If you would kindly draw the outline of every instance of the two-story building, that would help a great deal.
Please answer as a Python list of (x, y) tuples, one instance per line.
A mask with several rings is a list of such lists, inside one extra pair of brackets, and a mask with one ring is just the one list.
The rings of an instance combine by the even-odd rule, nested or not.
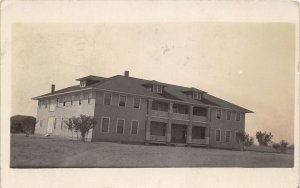
[(175, 144), (193, 146), (202, 146), (232, 148), (240, 148), (236, 138), (236, 132), (245, 130), (245, 114), (251, 111), (213, 96), (202, 90), (163, 83), (153, 80), (152, 81), (135, 78), (129, 76), (129, 72), (126, 70), (124, 76), (118, 75), (108, 78), (93, 76), (89, 76), (77, 79), (80, 83), (77, 85), (55, 91), (55, 86), (53, 85), (50, 93), (33, 98), (38, 101), (36, 133), (59, 135), (68, 137), (77, 138), (77, 136), (66, 128), (65, 121), (69, 118), (78, 116), (82, 114), (93, 116), (97, 119), (97, 124), (90, 132), (87, 138), (91, 141), (103, 141), (137, 143), (154, 143), (171, 145)]

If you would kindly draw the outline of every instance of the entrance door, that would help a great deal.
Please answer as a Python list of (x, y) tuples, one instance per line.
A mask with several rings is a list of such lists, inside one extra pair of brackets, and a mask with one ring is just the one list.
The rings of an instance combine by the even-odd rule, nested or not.
[(53, 129), (54, 121), (54, 117), (49, 117), (48, 122), (47, 131), (48, 135), (50, 133), (52, 133)]
[(186, 143), (187, 131), (187, 125), (177, 124), (172, 124), (171, 135), (171, 142), (176, 143)]

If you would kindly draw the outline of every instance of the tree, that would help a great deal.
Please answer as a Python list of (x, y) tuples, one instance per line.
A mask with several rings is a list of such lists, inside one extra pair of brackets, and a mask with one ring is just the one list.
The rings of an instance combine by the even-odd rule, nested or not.
[(280, 144), (277, 143), (273, 143), (272, 146), (276, 151), (278, 151), (280, 147)]
[(79, 117), (73, 117), (64, 122), (66, 124), (68, 129), (72, 131), (74, 130), (74, 131), (78, 133), (79, 131), (81, 134), (81, 139), (84, 143), (85, 141), (86, 136), (89, 132), (96, 124), (97, 123), (94, 117), (81, 114)]
[(289, 144), (288, 149), (293, 150), (294, 150), (294, 144), (291, 145), (290, 146)]
[(253, 145), (254, 140), (253, 137), (252, 137), (248, 134), (245, 132), (240, 131), (236, 133), (236, 137), (239, 143), (241, 143), (241, 150), (244, 151), (244, 147), (246, 146), (250, 146)]
[(272, 132), (267, 133), (265, 132), (257, 131), (256, 134), (256, 138), (260, 146), (268, 146), (268, 144), (272, 142), (272, 137), (274, 136), (270, 133)]
[(279, 144), (280, 146), (280, 150), (281, 152), (285, 152), (287, 148), (288, 144), (288, 142), (284, 140), (281, 140)]

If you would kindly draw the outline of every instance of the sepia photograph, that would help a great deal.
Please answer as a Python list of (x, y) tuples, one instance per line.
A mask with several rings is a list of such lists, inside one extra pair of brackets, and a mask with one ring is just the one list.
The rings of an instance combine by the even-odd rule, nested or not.
[[(80, 169), (105, 173), (107, 169), (116, 170), (125, 170), (132, 173), (162, 173), (166, 170), (173, 170), (183, 174), (182, 170), (196, 170), (193, 178), (200, 178), (200, 173), (222, 170), (224, 175), (227, 171), (244, 170), (248, 173), (261, 170), (287, 170), (290, 174), (298, 170), (297, 147), (299, 142), (298, 115), (298, 78), (297, 73), (299, 24), (291, 21), (281, 21), (277, 16), (271, 21), (258, 20), (250, 21), (235, 20), (225, 21), (211, 20), (211, 14), (207, 13), (209, 19), (200, 19), (196, 16), (192, 19), (171, 17), (177, 8), (165, 8), (167, 16), (155, 16), (146, 11), (145, 15), (137, 19), (134, 11), (131, 18), (128, 10), (141, 4), (127, 4), (118, 1), (111, 3), (100, 1), (99, 10), (106, 10), (106, 6), (116, 10), (125, 10), (118, 13), (99, 13), (89, 4), (92, 15), (86, 18), (71, 18), (57, 9), (63, 20), (55, 18), (49, 21), (31, 17), (9, 22), (9, 31), (2, 28), (2, 62), (6, 62), (9, 53), (8, 69), (2, 69), (1, 90), (2, 128), (5, 121), (5, 129), (1, 130), (2, 139), (7, 147), (7, 163), (8, 172), (44, 172), (52, 171), (80, 172)], [(190, 10), (195, 14), (208, 5), (197, 2), (170, 2), (170, 5), (183, 3), (183, 7), (179, 8), (181, 15)], [(139, 13), (155, 5), (165, 7), (167, 3), (154, 2), (145, 2), (144, 8), (137, 9)], [(75, 10), (89, 3), (75, 2), (71, 4)], [(153, 185), (148, 184), (146, 187), (176, 187), (175, 184)], [(2, 5), (2, 9), (15, 12), (8, 8), (19, 7), (9, 3)], [(34, 11), (38, 6), (57, 7), (50, 2), (31, 7)], [(286, 10), (298, 10), (293, 3), (286, 3)], [(178, 187), (197, 187), (196, 182), (191, 181), (191, 186), (178, 184)], [(2, 19), (7, 22), (9, 14), (4, 11)], [(3, 168), (3, 141), (1, 147), (1, 163)], [(299, 177), (292, 175), (289, 180), (293, 183)], [(124, 21), (121, 16), (126, 13), (129, 21)], [(145, 187), (140, 185), (125, 184), (129, 187)], [(232, 8), (238, 12), (242, 10), (228, 6), (226, 12)], [(9, 50), (5, 51), (7, 43), (9, 37)], [(61, 10), (70, 10), (63, 4)], [(119, 187), (105, 184), (104, 187)], [(9, 96), (9, 100), (4, 102), (5, 96)], [(39, 187), (36, 181), (32, 187)], [(240, 182), (230, 187), (244, 184)], [(36, 16), (43, 13), (33, 12)], [(10, 89), (5, 93), (3, 88)], [(252, 3), (245, 7), (253, 7)]]
[[(293, 167), (293, 129), (295, 33), (294, 25), (278, 23), (201, 23), (73, 24), (61, 24), (15, 23), (12, 28), (12, 84), (12, 99), (11, 136), (11, 167)], [(26, 91), (24, 94), (17, 91)]]

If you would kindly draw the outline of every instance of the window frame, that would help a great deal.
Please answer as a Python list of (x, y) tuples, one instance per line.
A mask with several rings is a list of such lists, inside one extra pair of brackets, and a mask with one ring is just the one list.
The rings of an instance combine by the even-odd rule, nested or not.
[[(221, 133), (221, 129), (216, 129), (215, 132), (215, 141), (217, 142), (221, 142)], [(219, 136), (219, 140), (217, 140), (217, 131), (219, 131), (220, 132)]]
[(63, 106), (66, 106), (67, 98), (68, 97), (64, 97)]
[[(231, 141), (231, 130), (225, 130), (225, 141), (226, 143), (230, 143)], [(229, 131), (229, 140), (227, 142), (227, 134)]]
[(75, 96), (71, 96), (71, 100), (70, 103), (72, 107), (74, 104)]
[[(139, 97), (133, 97), (133, 108), (138, 109), (140, 109), (141, 103), (141, 98)], [(135, 107), (135, 99), (139, 99), (138, 107)]]
[[(108, 105), (108, 106), (112, 105), (112, 93), (104, 93), (103, 98), (103, 103), (104, 105)], [(110, 95), (110, 104), (105, 104), (105, 97), (106, 95)]]
[[(116, 134), (122, 134), (123, 135), (125, 131), (125, 126), (126, 122), (125, 124), (125, 119), (119, 118), (117, 118), (116, 125)], [(118, 124), (119, 120), (122, 121), (123, 121), (123, 132), (122, 133), (118, 133)]]
[[(217, 109), (216, 112), (216, 119), (222, 119), (222, 109)], [(218, 111), (220, 111), (220, 118), (218, 118)]]
[(240, 131), (235, 131), (235, 134), (234, 137), (235, 135), (234, 140), (236, 143), (240, 143), (238, 139), (237, 141), (237, 133)]
[[(236, 121), (241, 121), (241, 112), (236, 112), (236, 119), (235, 117)], [(238, 117), (239, 117), (239, 118), (238, 119)]]
[[(110, 117), (104, 116), (102, 117), (101, 118), (101, 123), (100, 132), (103, 133), (109, 133), (110, 123)], [(103, 120), (104, 118), (108, 118), (108, 127), (107, 132), (103, 132), (103, 128), (102, 130), (103, 124)]]
[(78, 105), (82, 105), (83, 96), (84, 95), (80, 94), (78, 100)]
[(62, 131), (64, 127), (64, 125), (63, 127), (64, 123), (64, 118), (62, 116), (61, 121), (61, 127), (60, 125), (61, 129)]
[[(232, 112), (231, 111), (226, 111), (226, 120), (231, 120)], [(229, 114), (229, 116), (228, 115)], [(228, 117), (229, 117), (229, 118)]]
[[(130, 135), (138, 135), (139, 129), (139, 120), (131, 120), (131, 124)], [(136, 134), (132, 134), (132, 132), (133, 122), (137, 122), (137, 130)]]
[(91, 104), (92, 94), (88, 94), (87, 99), (87, 103), (90, 104)]
[(56, 129), (57, 119), (58, 118), (54, 118), (53, 129)]
[[(126, 109), (127, 97), (126, 95), (119, 95), (119, 102), (118, 106), (121, 107), (125, 107)], [(125, 97), (125, 102), (124, 106), (122, 106), (120, 105), (121, 99), (121, 97)]]

